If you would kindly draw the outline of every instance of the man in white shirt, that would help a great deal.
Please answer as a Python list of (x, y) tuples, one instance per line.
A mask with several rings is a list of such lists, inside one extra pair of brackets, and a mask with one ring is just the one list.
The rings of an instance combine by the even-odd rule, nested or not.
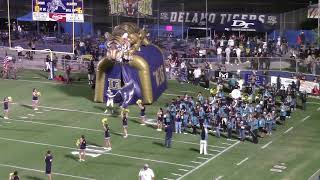
[(217, 48), (217, 60), (220, 61), (222, 60), (222, 50), (221, 46)]
[(155, 180), (155, 176), (153, 170), (149, 168), (149, 165), (147, 164), (145, 164), (143, 169), (140, 170), (139, 175), (139, 180)]
[(237, 59), (237, 64), (238, 66), (241, 61), (241, 50), (238, 46), (235, 51), (236, 51)]
[(201, 71), (200, 67), (197, 67), (194, 71), (193, 73), (194, 77), (194, 84), (197, 85), (199, 84), (201, 75)]
[(234, 41), (230, 36), (230, 39), (228, 41), (228, 46), (233, 47), (234, 45)]
[(229, 64), (230, 62), (230, 58), (231, 50), (229, 46), (225, 49), (226, 57), (226, 64)]

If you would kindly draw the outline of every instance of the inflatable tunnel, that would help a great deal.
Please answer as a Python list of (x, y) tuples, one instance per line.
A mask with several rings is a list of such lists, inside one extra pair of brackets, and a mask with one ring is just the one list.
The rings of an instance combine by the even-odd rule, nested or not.
[[(99, 61), (96, 74), (95, 102), (106, 102), (107, 98), (106, 92), (110, 89), (115, 95), (115, 103), (120, 103), (126, 100), (126, 104), (134, 104), (139, 98), (146, 104), (150, 104), (157, 100), (166, 89), (167, 87), (167, 82), (165, 74), (165, 70), (163, 56), (161, 50), (157, 47), (149, 43), (148, 44), (142, 45), (131, 54), (127, 54), (123, 53), (123, 55), (116, 58), (111, 54), (119, 53), (116, 47), (114, 52), (107, 52), (107, 56)], [(124, 44), (122, 40), (117, 36), (117, 40), (116, 44)], [(134, 43), (129, 46), (134, 48)], [(108, 43), (114, 43), (112, 40)], [(125, 48), (117, 48), (121, 50)]]

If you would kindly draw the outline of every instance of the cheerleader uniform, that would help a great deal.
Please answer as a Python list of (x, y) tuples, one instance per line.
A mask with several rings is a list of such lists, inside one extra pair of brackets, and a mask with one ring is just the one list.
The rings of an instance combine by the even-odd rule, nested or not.
[(3, 103), (4, 107), (4, 111), (7, 112), (9, 111), (9, 103), (6, 99)]
[(140, 112), (140, 116), (143, 117), (145, 116), (145, 111), (146, 109), (144, 105)]
[(127, 128), (128, 126), (128, 118), (127, 117), (123, 117), (122, 122), (124, 128)]
[(105, 127), (105, 139), (110, 139), (110, 131), (109, 127)]
[(51, 174), (51, 170), (52, 164), (53, 156), (48, 154), (45, 158), (46, 167), (46, 171), (44, 172), (48, 175), (49, 174)]
[(38, 97), (36, 93), (34, 92), (33, 91), (32, 100), (34, 101), (38, 101)]
[(81, 150), (85, 150), (86, 148), (86, 140), (84, 138), (80, 144), (80, 148)]
[(164, 117), (163, 112), (162, 112), (158, 114), (158, 122), (161, 123), (163, 122)]

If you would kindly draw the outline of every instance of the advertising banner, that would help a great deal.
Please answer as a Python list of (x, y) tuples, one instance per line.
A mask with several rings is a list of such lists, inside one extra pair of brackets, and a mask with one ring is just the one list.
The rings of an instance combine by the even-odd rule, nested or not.
[(183, 23), (187, 26), (206, 26), (206, 19), (208, 26), (215, 30), (228, 31), (257, 31), (261, 32), (268, 31), (276, 29), (279, 29), (279, 23), (280, 19), (279, 15), (275, 14), (261, 14), (227, 13), (221, 13), (207, 12), (209, 13), (201, 12), (182, 12), (176, 11), (174, 12), (160, 12), (160, 18), (162, 23), (171, 24), (179, 24)]
[(83, 0), (32, 0), (32, 8), (33, 20), (36, 21), (49, 21), (68, 22), (84, 22), (83, 5)]

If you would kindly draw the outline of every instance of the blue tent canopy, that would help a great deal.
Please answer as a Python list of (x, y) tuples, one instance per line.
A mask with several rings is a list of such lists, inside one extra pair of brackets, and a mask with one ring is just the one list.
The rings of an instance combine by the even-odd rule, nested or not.
[(32, 14), (32, 12), (29, 12), (29, 13), (23, 16), (17, 18), (17, 21), (29, 21), (27, 22), (33, 21)]

